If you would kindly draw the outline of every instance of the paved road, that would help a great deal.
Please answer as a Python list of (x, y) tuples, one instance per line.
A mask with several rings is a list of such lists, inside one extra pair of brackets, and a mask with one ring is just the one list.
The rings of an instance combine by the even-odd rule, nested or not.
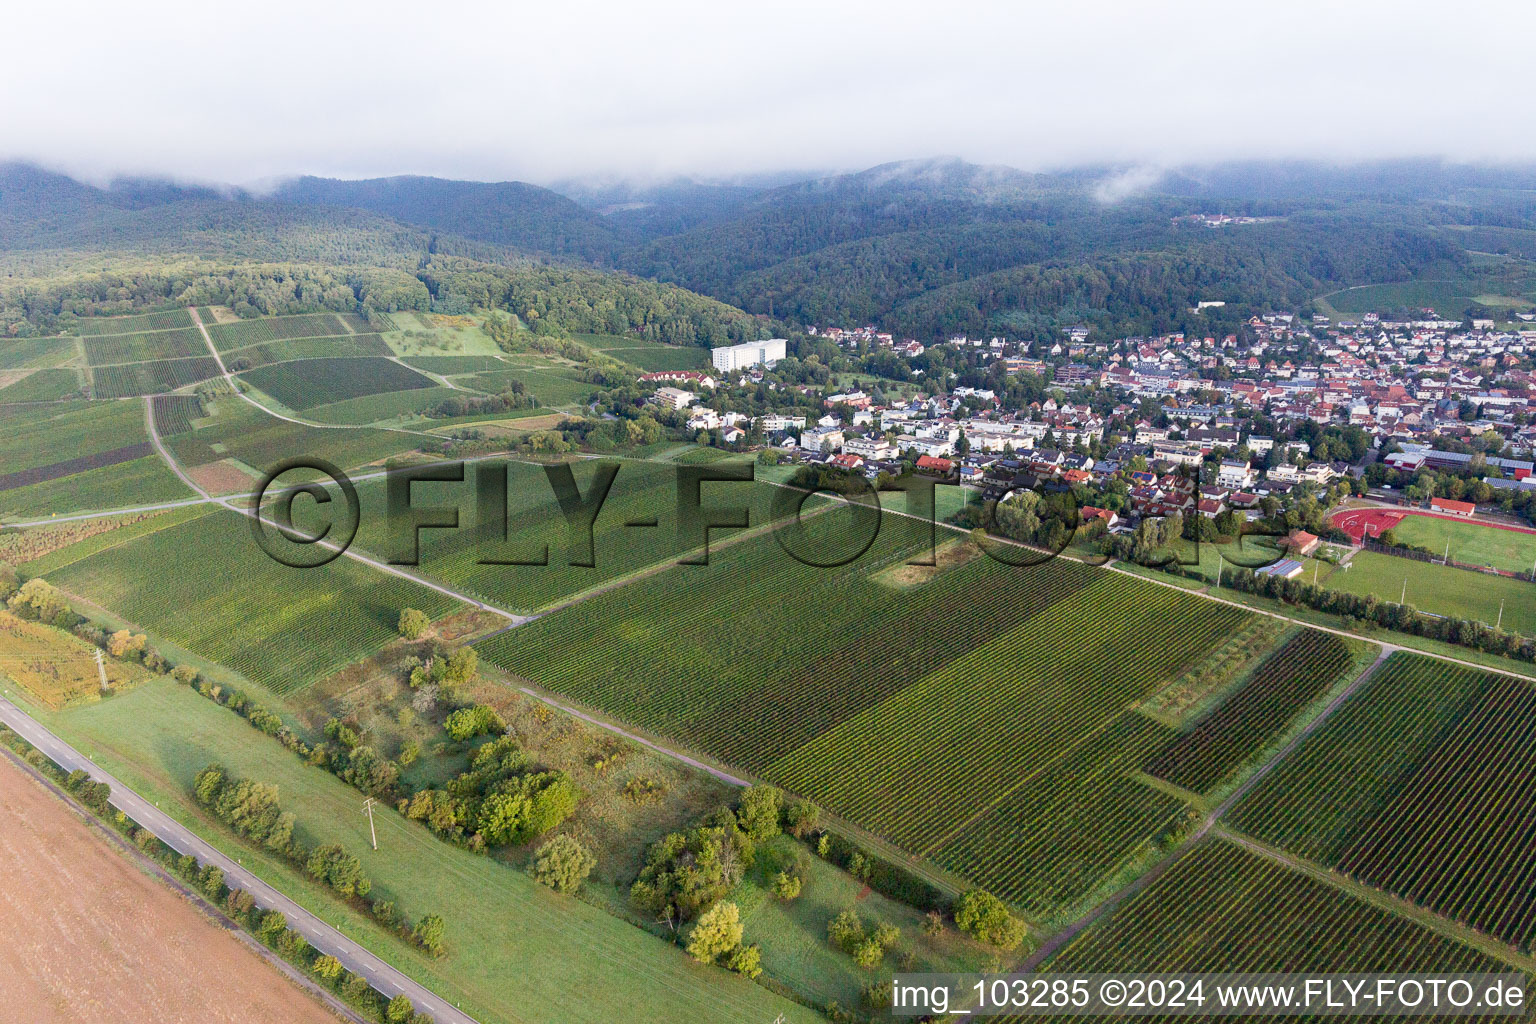
[(111, 804), (180, 853), (196, 857), (200, 864), (219, 866), (228, 885), (250, 892), (259, 908), (282, 911), (290, 927), (301, 933), (317, 950), (335, 957), (349, 970), (368, 979), (375, 989), (389, 997), (405, 993), (416, 1009), (432, 1016), (440, 1024), (477, 1024), (472, 1018), (375, 956), (249, 872), (137, 794), (31, 718), (14, 703), (0, 697), (0, 720), (68, 771), (83, 769), (95, 780), (111, 786)]

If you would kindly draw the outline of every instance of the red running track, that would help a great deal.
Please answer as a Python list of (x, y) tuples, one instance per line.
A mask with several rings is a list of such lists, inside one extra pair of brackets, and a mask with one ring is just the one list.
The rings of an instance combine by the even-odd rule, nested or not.
[(1536, 534), (1536, 530), (1497, 522), (1414, 509), (1363, 508), (1337, 512), (1331, 518), (1331, 522), (1346, 533), (1357, 544), (1368, 531), (1372, 538), (1378, 537), (1384, 531), (1394, 527), (1409, 515), (1415, 515), (1449, 520), (1525, 534)]

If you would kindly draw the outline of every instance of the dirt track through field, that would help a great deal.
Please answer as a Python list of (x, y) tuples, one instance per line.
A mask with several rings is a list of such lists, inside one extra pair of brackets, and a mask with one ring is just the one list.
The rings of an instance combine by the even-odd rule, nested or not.
[(159, 881), (140, 872), (51, 794), (7, 760), (0, 758), (0, 935), (0, 974), (5, 980), (7, 1018), (37, 1024), (92, 1022), (143, 1024), (254, 1022), (258, 1024), (336, 1024), (337, 1019), (227, 932)]

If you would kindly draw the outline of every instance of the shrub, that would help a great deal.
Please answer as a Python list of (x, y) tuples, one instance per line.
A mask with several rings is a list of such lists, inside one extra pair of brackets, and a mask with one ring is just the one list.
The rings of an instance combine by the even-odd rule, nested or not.
[(428, 914), (420, 920), (413, 931), (412, 936), (415, 942), (433, 956), (440, 956), (444, 953), (445, 926), (442, 918), (435, 914)]
[(385, 1018), (390, 1024), (407, 1024), (415, 1015), (414, 1006), (409, 998), (402, 994), (395, 997), (388, 1002)]
[(345, 969), (338, 959), (329, 955), (320, 955), (315, 961), (311, 968), (312, 973), (318, 978), (327, 983), (333, 983), (340, 978)]
[(1023, 922), (1011, 914), (1003, 902), (985, 890), (973, 889), (963, 894), (956, 903), (954, 917), (960, 930), (981, 942), (1001, 950), (1015, 949), (1023, 940), (1025, 929)]
[(760, 946), (754, 945), (744, 946), (739, 945), (724, 956), (722, 963), (728, 969), (751, 979), (757, 979), (762, 973)]
[(496, 710), (488, 705), (481, 704), (468, 708), (462, 708), (450, 714), (445, 723), (445, 730), (452, 739), (462, 742), (480, 735), (505, 733), (506, 725)]
[(856, 911), (851, 908), (841, 912), (828, 923), (828, 938), (832, 945), (846, 953), (851, 953), (857, 945), (863, 942), (865, 938), (863, 926)]
[(573, 836), (559, 835), (550, 839), (539, 848), (530, 867), (530, 871), (534, 878), (558, 892), (570, 894), (577, 892), (596, 864), (596, 855)]
[(797, 898), (802, 890), (802, 880), (797, 876), (781, 871), (774, 877), (773, 890), (775, 896), (787, 902)]

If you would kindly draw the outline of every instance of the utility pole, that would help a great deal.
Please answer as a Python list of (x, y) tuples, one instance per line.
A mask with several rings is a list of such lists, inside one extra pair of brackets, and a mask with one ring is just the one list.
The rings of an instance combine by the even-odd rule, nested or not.
[(1449, 565), (1448, 558), (1449, 540), (1448, 536), (1446, 544), (1445, 551), (1442, 562), (1443, 565)]
[(1405, 576), (1402, 589), (1402, 592), (1399, 604), (1406, 605), (1406, 591), (1407, 577)]
[(377, 840), (372, 811), (375, 802), (373, 798), (369, 796), (364, 803), (364, 809), (369, 819), (372, 844), (373, 850), (377, 851)]
[(1500, 610), (1499, 609), (1498, 620), (1495, 629), (1497, 630), (1501, 629), (1502, 623), (1502, 615), (1504, 608), (1504, 599), (1501, 599)]

